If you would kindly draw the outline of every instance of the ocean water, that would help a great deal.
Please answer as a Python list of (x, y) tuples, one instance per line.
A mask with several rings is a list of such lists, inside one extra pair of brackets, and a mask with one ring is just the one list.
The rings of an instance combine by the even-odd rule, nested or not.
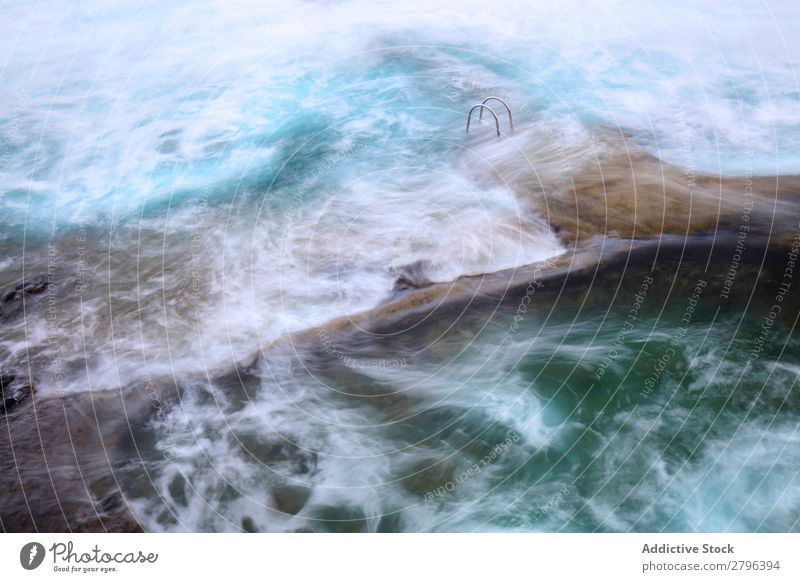
[[(798, 77), (800, 14), (791, 2), (539, 2), (440, 2), (417, 7), (391, 2), (181, 2), (141, 4), (122, 0), (109, 3), (6, 2), (0, 9), (0, 193), (0, 284), (11, 288), (22, 280), (46, 278), (51, 284), (39, 308), (1, 323), (0, 366), (29, 370), (42, 397), (170, 384), (180, 389), (180, 400), (159, 419), (137, 429), (147, 446), (119, 462), (129, 506), (147, 530), (501, 530), (582, 531), (671, 530), (796, 531), (800, 525), (796, 340), (790, 320), (776, 323), (773, 348), (747, 363), (763, 314), (742, 309), (697, 317), (645, 397), (642, 388), (680, 326), (684, 312), (653, 309), (619, 340), (627, 306), (562, 306), (554, 316), (532, 315), (509, 337), (511, 313), (479, 313), (446, 335), (401, 333), (402, 342), (325, 346), (351, 359), (332, 363), (305, 344), (286, 343), (286, 336), (370, 309), (393, 297), (397, 275), (411, 264), (430, 282), (446, 282), (559, 257), (568, 252), (541, 213), (512, 187), (513, 176), (487, 180), (498, 158), (520, 157), (519, 172), (535, 173), (543, 184), (561, 182), (598, 152), (588, 145), (591, 127), (619, 128), (641, 148), (688, 171), (730, 175), (779, 175), (800, 173), (800, 85)], [(501, 141), (487, 118), (465, 134), (466, 111), (492, 93), (506, 99), (514, 111), (515, 133), (500, 108)], [(236, 389), (217, 379), (239, 376)]]

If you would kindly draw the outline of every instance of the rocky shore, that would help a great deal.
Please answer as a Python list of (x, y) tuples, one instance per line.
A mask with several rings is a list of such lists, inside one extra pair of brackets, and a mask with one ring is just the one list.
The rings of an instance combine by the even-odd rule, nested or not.
[[(705, 295), (717, 297), (715, 309), (745, 309), (769, 312), (800, 234), (800, 177), (714, 177), (689, 173), (629, 147), (608, 149), (628, 154), (599, 155), (563, 189), (503, 166), (509, 161), (496, 159), (498, 175), (515, 176), (511, 184), (518, 194), (538, 207), (570, 251), (543, 263), (433, 284), (412, 267), (399, 273), (392, 297), (376, 308), (276, 340), (243, 361), (256, 362), (277, 352), (312, 362), (328, 373), (347, 373), (329, 354), (331, 344), (356, 355), (362, 350), (394, 357), (437, 343), (433, 340), (466, 332), (497, 312), (513, 317), (546, 317), (556, 308), (631, 302), (643, 276), (656, 273), (660, 283), (650, 292), (662, 301), (689, 293), (699, 278), (709, 282)], [(170, 377), (124, 389), (46, 396), (36, 389), (36, 372), (22, 368), (1, 371), (0, 446), (3, 462), (0, 472), (0, 527), (6, 531), (142, 531), (126, 500), (126, 484), (118, 480), (119, 472), (156, 453), (145, 429), (155, 416), (178, 401), (180, 391)], [(48, 284), (44, 279), (30, 279), (7, 288), (0, 306), (0, 325), (6, 325), (32, 310), (44, 308), (43, 296)], [(315, 461), (296, 449), (267, 447), (264, 457), (270, 463), (299, 463), (312, 472)], [(283, 513), (297, 513), (308, 498), (308, 491), (295, 487), (277, 491), (274, 504)], [(402, 396), (372, 393), (354, 382), (353, 398), (371, 397), (374, 404), (384, 410), (403, 409)], [(797, 294), (788, 295), (775, 319), (792, 323), (800, 310)], [(246, 369), (235, 369), (215, 381), (233, 391), (241, 390)], [(600, 142), (625, 138), (605, 133)]]

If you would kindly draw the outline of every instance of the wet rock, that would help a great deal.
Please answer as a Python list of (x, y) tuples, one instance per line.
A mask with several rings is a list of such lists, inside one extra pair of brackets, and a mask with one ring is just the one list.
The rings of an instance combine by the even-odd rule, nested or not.
[(39, 279), (32, 281), (24, 282), (16, 286), (15, 289), (6, 293), (3, 298), (3, 303), (8, 303), (20, 297), (25, 294), (35, 295), (44, 292), (47, 288), (48, 283), (46, 279)]
[(14, 374), (7, 374), (0, 376), (0, 415), (8, 414), (32, 396), (34, 389), (32, 385), (27, 378), (21, 378)]
[(310, 474), (316, 470), (318, 457), (315, 452), (304, 452), (303, 454), (295, 456), (292, 462), (295, 469), (302, 474)]
[(161, 510), (156, 517), (156, 522), (165, 529), (173, 526), (177, 524), (178, 522), (173, 512), (165, 508), (166, 509)]
[(359, 508), (351, 506), (342, 506), (327, 505), (316, 508), (314, 512), (315, 524), (320, 530), (331, 533), (362, 533), (368, 531), (368, 523), (363, 511)]
[(220, 503), (228, 503), (236, 500), (242, 497), (242, 493), (240, 489), (234, 484), (227, 481), (223, 486), (219, 494), (219, 499), (218, 497)]
[[(14, 460), (14, 471), (0, 471), (0, 523), (6, 531), (25, 532), (88, 532), (93, 531), (134, 532), (143, 531), (119, 489), (114, 474), (116, 442), (114, 435), (121, 433), (128, 420), (116, 404), (117, 393), (109, 392), (44, 398), (36, 402), (36, 407), (28, 405), (16, 406), (12, 414), (0, 415), (0, 434), (13, 435), (13, 439), (0, 437), (0, 458)], [(5, 383), (7, 389), (10, 376), (6, 374)], [(21, 380), (18, 375), (10, 385)]]
[(433, 284), (424, 272), (430, 267), (430, 261), (417, 261), (413, 263), (392, 269), (392, 273), (396, 278), (393, 291), (400, 291), (425, 287)]
[(403, 478), (400, 483), (407, 492), (417, 495), (423, 496), (445, 486), (454, 480), (456, 471), (456, 464), (450, 460), (440, 460), (428, 458), (412, 464), (402, 469)]
[[(227, 400), (227, 404), (230, 408), (231, 412), (239, 410), (251, 404), (254, 397), (260, 391), (262, 380), (253, 370), (241, 366), (235, 372), (223, 375), (218, 378), (214, 379), (214, 387), (225, 394)], [(215, 406), (218, 405), (219, 397), (215, 396)]]
[(400, 513), (389, 513), (381, 516), (377, 529), (377, 533), (396, 533), (402, 531), (402, 526), (400, 518)]
[(72, 531), (83, 533), (105, 532), (112, 533), (144, 533), (142, 526), (127, 511), (127, 507), (120, 501), (120, 505), (111, 513), (107, 515), (101, 515), (101, 518), (95, 518), (89, 519), (73, 528)]
[(277, 441), (265, 440), (258, 435), (248, 434), (239, 434), (238, 439), (242, 452), (247, 456), (253, 457), (266, 465), (289, 465), (294, 473), (305, 475), (312, 473), (316, 470), (318, 461), (318, 453), (301, 449), (298, 445), (288, 441)]
[(182, 506), (187, 506), (186, 485), (186, 480), (182, 474), (177, 474), (170, 482), (168, 486), (168, 490), (171, 497), (176, 503)]
[[(372, 406), (391, 416), (408, 416), (411, 407), (419, 401), (411, 395), (386, 386), (358, 370), (345, 366), (332, 365), (320, 370), (319, 374), (329, 380), (329, 385), (334, 386), (339, 393), (346, 396), (352, 402), (357, 402)], [(371, 361), (391, 367), (395, 364), (404, 365), (406, 360), (395, 353), (393, 360), (377, 359)], [(359, 361), (367, 362), (367, 359)]]
[(23, 302), (25, 297), (41, 295), (47, 290), (49, 284), (46, 278), (40, 278), (21, 283), (4, 294), (0, 303), (0, 319), (7, 321), (22, 314), (23, 312)]
[(275, 509), (289, 515), (296, 515), (304, 507), (311, 495), (311, 489), (302, 485), (290, 484), (284, 484), (273, 489), (272, 493)]
[(113, 514), (119, 510), (120, 510), (123, 504), (123, 500), (119, 491), (115, 491), (105, 497), (104, 499), (100, 500), (99, 504), (103, 514)]

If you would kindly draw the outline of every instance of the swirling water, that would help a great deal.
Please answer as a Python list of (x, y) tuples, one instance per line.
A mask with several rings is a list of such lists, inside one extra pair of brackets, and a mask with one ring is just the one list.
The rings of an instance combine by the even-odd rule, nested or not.
[[(519, 170), (560, 177), (591, 152), (580, 149), (590, 125), (621, 127), (646, 149), (667, 161), (699, 171), (733, 174), (783, 174), (800, 172), (800, 86), (796, 75), (798, 15), (791, 2), (733, 3), (552, 2), (529, 6), (516, 3), (445, 2), (416, 9), (398, 2), (333, 2), (9, 3), (2, 7), (2, 246), (1, 279), (4, 285), (45, 274), (55, 282), (46, 299), (52, 307), (3, 324), (0, 353), (4, 367), (32, 365), (41, 394), (134, 388), (153, 378), (182, 385), (182, 401), (153, 432), (156, 452), (144, 477), (133, 468), (128, 501), (147, 529), (567, 529), (798, 529), (796, 367), (790, 348), (763, 358), (736, 384), (758, 316), (726, 352), (717, 349), (738, 312), (722, 322), (695, 320), (690, 337), (650, 398), (635, 397), (653, 363), (620, 357), (604, 379), (593, 385), (590, 374), (617, 339), (619, 324), (596, 313), (579, 321), (528, 321), (507, 344), (481, 326), (425, 356), (406, 357), (396, 345), (388, 369), (324, 368), (302, 355), (273, 353), (250, 370), (251, 388), (243, 402), (208, 380), (254, 362), (259, 351), (279, 337), (375, 306), (391, 295), (398, 268), (419, 262), (432, 282), (495, 271), (559, 255), (566, 250), (542, 217), (504, 181), (488, 183), (475, 166), (488, 166), (497, 147), (529, 156)], [(491, 93), (506, 97), (517, 115), (517, 133), (498, 146), (485, 122), (466, 137), (463, 129), (467, 107)], [(624, 339), (631, 354), (660, 340), (650, 331), (656, 320), (668, 339), (679, 326), (680, 317), (654, 319)], [(383, 395), (380, 404), (354, 405), (338, 393), (345, 388)], [(778, 408), (753, 408), (743, 386)], [(539, 152), (525, 149), (530, 140), (547, 145)], [(405, 396), (401, 405), (385, 395), (399, 391)]]

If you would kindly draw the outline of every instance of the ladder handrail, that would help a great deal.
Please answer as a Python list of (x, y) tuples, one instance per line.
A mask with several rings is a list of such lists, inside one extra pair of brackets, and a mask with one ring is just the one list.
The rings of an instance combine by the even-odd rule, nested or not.
[[(508, 114), (510, 127), (510, 131), (513, 135), (514, 128), (513, 123), (512, 113), (509, 106), (504, 100), (499, 97), (495, 96), (490, 96), (483, 100), (482, 104), (486, 104), (488, 101), (493, 100), (499, 101), (506, 109)], [(479, 116), (480, 121), (482, 117), (483, 110), (481, 110)]]
[(501, 136), (499, 124), (499, 120), (496, 114), (489, 106), (483, 104), (479, 104), (474, 106), (469, 110), (467, 123), (466, 128), (466, 132), (468, 133), (470, 125), (472, 112), (476, 109), (480, 109), (482, 114), (483, 109), (487, 109), (491, 113), (494, 118), (496, 126), (496, 131), (497, 137)]

